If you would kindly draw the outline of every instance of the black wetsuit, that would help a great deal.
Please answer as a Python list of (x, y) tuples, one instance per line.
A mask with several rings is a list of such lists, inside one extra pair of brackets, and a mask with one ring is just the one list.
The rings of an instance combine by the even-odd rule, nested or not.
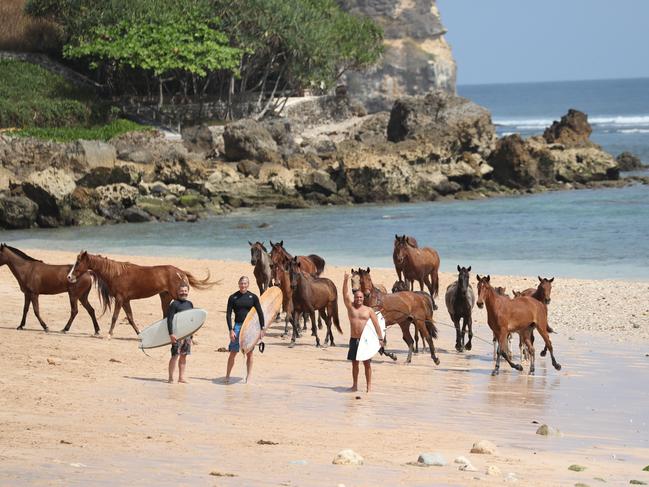
[(235, 315), (234, 323), (241, 324), (244, 320), (250, 309), (255, 308), (259, 317), (260, 326), (263, 330), (265, 325), (263, 312), (258, 298), (256, 295), (249, 291), (243, 294), (239, 290), (230, 296), (227, 303), (226, 317), (228, 329), (231, 330), (233, 329), (231, 317), (233, 310)]
[(193, 309), (193, 305), (191, 301), (187, 300), (173, 300), (170, 304), (168, 309), (167, 316), (167, 323), (169, 335), (173, 335), (173, 319), (176, 313), (187, 310)]

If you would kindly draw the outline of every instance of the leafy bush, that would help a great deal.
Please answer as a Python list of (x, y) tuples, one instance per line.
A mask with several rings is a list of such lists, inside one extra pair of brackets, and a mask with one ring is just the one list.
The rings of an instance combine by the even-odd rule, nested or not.
[(113, 121), (106, 125), (91, 127), (74, 127), (40, 128), (32, 128), (11, 132), (14, 136), (35, 137), (41, 139), (63, 142), (73, 141), (78, 139), (107, 141), (114, 137), (127, 132), (152, 130), (151, 127), (140, 125), (134, 122), (123, 119), (119, 119)]

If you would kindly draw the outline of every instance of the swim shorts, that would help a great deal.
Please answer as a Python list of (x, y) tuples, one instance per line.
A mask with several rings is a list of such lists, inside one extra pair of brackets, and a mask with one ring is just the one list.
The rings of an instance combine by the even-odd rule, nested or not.
[(192, 338), (191, 336), (180, 340), (177, 340), (176, 343), (171, 345), (171, 357), (175, 356), (179, 354), (182, 355), (187, 355), (191, 354)]
[(350, 338), (349, 343), (349, 350), (348, 352), (347, 359), (352, 361), (356, 361), (356, 357), (358, 348), (360, 342), (360, 338)]
[(240, 350), (239, 340), (239, 336), (242, 324), (243, 323), (235, 323), (234, 328), (235, 336), (235, 340), (230, 342), (228, 349), (231, 352), (239, 352)]

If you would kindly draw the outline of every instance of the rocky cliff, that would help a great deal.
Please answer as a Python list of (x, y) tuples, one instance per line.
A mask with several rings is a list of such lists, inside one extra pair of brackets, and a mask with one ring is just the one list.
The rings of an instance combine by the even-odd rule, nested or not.
[(442, 24), (439, 11), (435, 0), (339, 0), (340, 5), (346, 10), (357, 14), (372, 17), (384, 30), (386, 52), (379, 66), (365, 73), (350, 73), (347, 77), (348, 89), (352, 95), (361, 99), (371, 111), (390, 109), (395, 99), (407, 95), (422, 95), (432, 90), (440, 89), (455, 94), (456, 76), (456, 65), (449, 46), (444, 37), (446, 30)]

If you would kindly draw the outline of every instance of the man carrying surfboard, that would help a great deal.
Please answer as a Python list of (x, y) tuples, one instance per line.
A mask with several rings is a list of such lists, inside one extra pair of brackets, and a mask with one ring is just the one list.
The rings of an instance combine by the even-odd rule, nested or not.
[[(384, 339), (378, 319), (374, 311), (370, 307), (363, 305), (364, 297), (361, 290), (356, 290), (353, 295), (353, 301), (351, 296), (348, 284), (350, 275), (345, 272), (343, 287), (343, 299), (348, 312), (350, 324), (350, 335), (349, 348), (347, 359), (352, 361), (352, 367), (353, 385), (351, 389), (354, 392), (358, 390), (359, 361), (356, 358), (361, 336), (365, 327), (369, 320), (371, 320), (379, 340), (380, 347), (384, 347)], [(371, 392), (371, 359), (363, 361), (367, 386), (367, 392)]]
[[(225, 382), (229, 384), (231, 370), (233, 368), (236, 356), (240, 350), (239, 339), (239, 334), (243, 323), (249, 311), (254, 307), (259, 317), (259, 322), (261, 330), (261, 338), (265, 335), (264, 320), (264, 314), (258, 297), (248, 290), (249, 284), (249, 278), (243, 275), (238, 282), (239, 290), (230, 296), (227, 303), (226, 318), (230, 336), (229, 353)], [(246, 366), (247, 368), (246, 383), (250, 380), (253, 363), (253, 349), (246, 354)], [(231, 315), (234, 311), (235, 318), (233, 327)]]
[(186, 359), (187, 355), (191, 354), (192, 338), (191, 336), (178, 340), (173, 333), (173, 319), (176, 313), (194, 308), (191, 301), (187, 300), (189, 290), (189, 286), (185, 283), (181, 283), (178, 289), (178, 299), (171, 302), (168, 309), (167, 316), (167, 326), (171, 342), (171, 356), (168, 367), (169, 373), (168, 383), (172, 383), (176, 365), (178, 362), (179, 374), (178, 383), (186, 383), (185, 377)]

